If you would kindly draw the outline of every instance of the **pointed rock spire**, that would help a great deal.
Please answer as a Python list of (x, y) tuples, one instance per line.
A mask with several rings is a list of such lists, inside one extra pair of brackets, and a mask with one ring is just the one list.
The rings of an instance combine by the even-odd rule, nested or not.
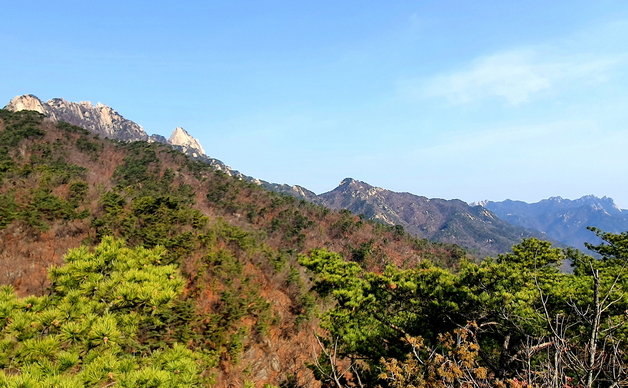
[(172, 134), (168, 140), (170, 144), (179, 146), (183, 147), (187, 151), (194, 151), (202, 155), (205, 155), (205, 152), (201, 145), (199, 141), (190, 135), (184, 128), (180, 127), (176, 127)]

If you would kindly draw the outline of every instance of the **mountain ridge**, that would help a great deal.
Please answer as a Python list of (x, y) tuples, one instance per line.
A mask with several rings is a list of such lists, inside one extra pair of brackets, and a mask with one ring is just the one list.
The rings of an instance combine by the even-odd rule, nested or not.
[(4, 109), (12, 111), (32, 110), (42, 114), (54, 122), (64, 122), (81, 127), (107, 138), (124, 141), (140, 141), (159, 142), (182, 147), (183, 153), (205, 155), (205, 152), (199, 142), (181, 127), (176, 127), (169, 139), (157, 134), (149, 135), (143, 127), (135, 122), (126, 118), (112, 108), (102, 103), (93, 104), (89, 101), (72, 102), (61, 98), (53, 98), (44, 102), (32, 93), (13, 97)]
[[(628, 236), (599, 233), (605, 241), (620, 243), (592, 248), (607, 255), (595, 268), (587, 258), (552, 247), (549, 242), (528, 239), (511, 252), (477, 264), (457, 246), (417, 239), (399, 228), (365, 220), (347, 211), (336, 211), (265, 190), (256, 185), (216, 171), (211, 166), (161, 143), (112, 141), (65, 122), (53, 123), (34, 111), (0, 112), (0, 282), (14, 287), (2, 287), (2, 365), (0, 379), (5, 385), (66, 386), (235, 386), (320, 388), (331, 386), (323, 365), (352, 365), (356, 358), (368, 364), (340, 375), (347, 386), (410, 386), (406, 384), (387, 384), (402, 368), (421, 378), (415, 359), (400, 360), (410, 350), (438, 354), (426, 367), (441, 373), (432, 379), (436, 386), (452, 376), (451, 369), (442, 369), (443, 364), (470, 369), (471, 377), (483, 386), (495, 386), (512, 376), (512, 385), (522, 385), (517, 378), (531, 371), (525, 362), (513, 369), (509, 361), (547, 341), (547, 322), (535, 318), (573, 312), (580, 324), (560, 337), (554, 352), (588, 360), (589, 334), (596, 318), (603, 328), (621, 323), (627, 306), (618, 286), (626, 269), (620, 265)], [(395, 193), (347, 178), (338, 190), (359, 201), (388, 196), (417, 197), (407, 193)], [(613, 353), (606, 382), (622, 367), (622, 326), (600, 341), (599, 358)], [(602, 317), (591, 286), (599, 278), (601, 290), (617, 289), (616, 294), (605, 294), (612, 311)], [(551, 348), (532, 373), (553, 379)], [(557, 264), (565, 257), (578, 257), (574, 274), (559, 274)], [(428, 202), (454, 207), (465, 203), (457, 200), (424, 199)], [(464, 366), (456, 361), (461, 351), (469, 361)], [(530, 283), (548, 293), (530, 292)], [(490, 215), (490, 211), (478, 206), (471, 209)], [(472, 343), (460, 329), (468, 327)], [(480, 352), (491, 358), (477, 358)]]
[(594, 244), (600, 242), (586, 227), (596, 227), (615, 233), (619, 233), (628, 230), (628, 210), (621, 209), (615, 204), (613, 199), (605, 196), (600, 198), (594, 195), (586, 195), (573, 200), (555, 196), (532, 203), (514, 200), (494, 201), (482, 201), (482, 206), (494, 212), (501, 218), (513, 224), (543, 232), (553, 239), (567, 245), (581, 249), (585, 248), (585, 242)]
[(71, 102), (61, 98), (54, 98), (45, 103), (32, 93), (13, 97), (4, 109), (11, 111), (32, 110), (44, 115), (51, 121), (56, 122), (64, 121), (111, 139), (125, 141), (145, 141), (166, 144), (201, 162), (208, 164), (216, 170), (239, 179), (254, 183), (269, 190), (289, 195), (314, 202), (315, 194), (302, 186), (272, 183), (249, 176), (243, 174), (217, 159), (209, 157), (198, 140), (191, 135), (183, 127), (176, 127), (169, 138), (156, 134), (148, 135), (142, 126), (124, 117), (112, 108), (99, 102), (95, 105), (88, 101), (78, 102)]
[(543, 234), (508, 224), (491, 212), (479, 206), (472, 206), (459, 199), (448, 200), (436, 198), (429, 198), (405, 192), (401, 193), (388, 190), (351, 178), (344, 178), (335, 189), (317, 196), (317, 202), (333, 209), (346, 209), (369, 218), (391, 225), (400, 225), (411, 234), (436, 241), (459, 244), (481, 255), (492, 255), (506, 251), (523, 238), (530, 237), (547, 238)]
[[(176, 127), (175, 129), (167, 140), (169, 144), (181, 146), (185, 149), (185, 153), (192, 153), (193, 156), (204, 155), (206, 154), (203, 148), (198, 140), (190, 135), (184, 128), (180, 127)], [(195, 150), (196, 151), (200, 154), (196, 154)]]
[(90, 101), (72, 102), (59, 98), (53, 98), (46, 102), (31, 94), (14, 97), (4, 108), (11, 111), (33, 110), (45, 115), (49, 119), (55, 122), (64, 121), (111, 139), (126, 141), (146, 141), (150, 138), (142, 126), (125, 118), (112, 108), (100, 103), (93, 105)]
[[(45, 102), (31, 94), (14, 97), (5, 108), (12, 111), (31, 110), (44, 114), (52, 122), (66, 122), (86, 129), (101, 136), (123, 141), (146, 141), (166, 144), (201, 162), (209, 165), (216, 170), (238, 179), (253, 183), (268, 190), (285, 194), (334, 209), (345, 209), (391, 226), (400, 225), (416, 236), (442, 242), (460, 244), (480, 255), (492, 255), (504, 252), (525, 237), (552, 238), (557, 241), (561, 240), (545, 234), (545, 229), (504, 216), (497, 215), (485, 206), (487, 201), (476, 204), (469, 204), (457, 199), (448, 200), (421, 196), (410, 193), (399, 193), (373, 186), (367, 183), (350, 178), (343, 179), (339, 186), (328, 192), (317, 194), (301, 186), (269, 182), (243, 174), (217, 159), (209, 157), (198, 140), (181, 127), (176, 127), (169, 139), (157, 134), (148, 135), (142, 126), (124, 117), (112, 108), (101, 103), (81, 102), (70, 102), (58, 97)], [(611, 209), (606, 202), (613, 199), (600, 198), (598, 207)], [(554, 204), (566, 201), (560, 197), (553, 197), (547, 200)]]

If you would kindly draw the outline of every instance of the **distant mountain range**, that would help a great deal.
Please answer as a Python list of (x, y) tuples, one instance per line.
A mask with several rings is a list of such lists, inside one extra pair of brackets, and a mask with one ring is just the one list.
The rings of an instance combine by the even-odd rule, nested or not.
[(337, 188), (319, 195), (301, 186), (273, 183), (245, 175), (231, 168), (221, 161), (207, 156), (199, 141), (182, 128), (176, 127), (169, 139), (159, 135), (150, 135), (138, 124), (125, 118), (113, 109), (103, 104), (94, 105), (89, 102), (70, 102), (60, 98), (54, 98), (45, 103), (33, 95), (24, 95), (13, 98), (5, 108), (12, 111), (33, 110), (45, 115), (48, 119), (56, 122), (64, 121), (105, 137), (122, 141), (144, 141), (168, 144), (228, 175), (257, 184), (269, 190), (286, 194), (333, 209), (345, 209), (389, 225), (401, 225), (407, 231), (417, 236), (441, 242), (459, 244), (479, 256), (492, 255), (508, 251), (512, 245), (527, 237), (549, 239), (582, 249), (584, 241), (595, 241), (593, 234), (586, 230), (586, 226), (596, 226), (610, 232), (628, 231), (628, 212), (617, 209), (610, 198), (583, 197), (575, 202), (556, 197), (533, 204), (516, 201), (493, 202), (489, 201), (471, 205), (459, 200), (432, 199), (408, 193), (397, 193), (349, 178), (343, 180)]
[(628, 231), (628, 210), (619, 209), (611, 198), (605, 197), (600, 198), (592, 195), (587, 195), (575, 200), (571, 200), (558, 197), (553, 197), (534, 203), (528, 203), (520, 201), (507, 200), (499, 202), (484, 201), (480, 204), (497, 215), (502, 219), (514, 225), (543, 232), (550, 238), (563, 244), (585, 250), (584, 242), (595, 243), (599, 242), (596, 236), (586, 228), (591, 225), (608, 232), (617, 233)]
[(399, 225), (412, 234), (435, 241), (453, 243), (466, 247), (478, 255), (491, 255), (507, 251), (523, 238), (532, 237), (547, 239), (543, 234), (507, 223), (482, 206), (471, 206), (460, 200), (431, 199), (408, 193), (400, 193), (373, 186), (347, 177), (335, 190), (317, 196), (318, 203), (333, 209), (347, 209), (353, 212), (390, 225)]

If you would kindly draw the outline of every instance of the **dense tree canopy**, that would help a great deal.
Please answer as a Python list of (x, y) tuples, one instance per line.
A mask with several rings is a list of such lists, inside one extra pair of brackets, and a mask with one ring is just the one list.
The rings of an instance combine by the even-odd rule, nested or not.
[[(17, 298), (10, 287), (3, 287), (0, 297), (0, 386), (39, 387), (43, 386), (78, 387), (103, 385), (169, 387), (188, 387), (201, 384), (205, 379), (202, 372), (213, 363), (211, 355), (189, 350), (181, 338), (173, 338), (165, 333), (173, 328), (165, 324), (164, 318), (174, 312), (184, 283), (176, 265), (162, 265), (163, 249), (125, 248), (122, 241), (107, 238), (93, 251), (83, 248), (72, 250), (66, 257), (64, 266), (50, 270), (52, 284), (49, 296)], [(158, 334), (161, 341), (153, 342), (146, 340)]]
[[(333, 301), (334, 305), (324, 316), (323, 323), (326, 333), (321, 343), (325, 351), (315, 368), (321, 380), (330, 386), (342, 386), (360, 381), (369, 385), (431, 387), (468, 386), (622, 386), (627, 383), (625, 346), (628, 338), (628, 279), (627, 262), (628, 234), (611, 234), (595, 231), (606, 243), (589, 247), (603, 256), (599, 260), (575, 251), (553, 248), (550, 243), (533, 239), (525, 240), (509, 253), (488, 259), (479, 264), (466, 262), (456, 274), (426, 263), (416, 268), (403, 270), (391, 266), (381, 273), (365, 272), (357, 265), (343, 260), (338, 254), (317, 250), (300, 261), (314, 273), (314, 290)], [(572, 261), (573, 273), (560, 272), (560, 264), (567, 259)]]

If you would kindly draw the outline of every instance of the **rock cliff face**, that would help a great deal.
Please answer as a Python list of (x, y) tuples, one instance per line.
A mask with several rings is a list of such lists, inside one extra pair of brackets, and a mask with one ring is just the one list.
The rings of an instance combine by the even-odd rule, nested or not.
[(38, 112), (45, 115), (51, 113), (49, 107), (45, 107), (43, 102), (33, 95), (29, 94), (27, 95), (17, 96), (10, 101), (5, 107), (5, 109), (13, 111), (30, 110)]
[(181, 127), (176, 127), (168, 140), (170, 144), (182, 147), (186, 153), (192, 153), (192, 157), (193, 156), (205, 155), (205, 152), (198, 140), (191, 136), (186, 130)]
[(7, 104), (5, 109), (13, 111), (28, 110), (33, 110), (43, 114), (52, 121), (63, 121), (86, 129), (107, 138), (125, 141), (145, 141), (169, 144), (194, 157), (205, 156), (205, 152), (199, 141), (193, 137), (181, 127), (176, 127), (169, 139), (157, 134), (148, 135), (142, 126), (124, 117), (110, 107), (99, 103), (94, 105), (90, 102), (70, 102), (60, 98), (55, 98), (43, 103), (37, 96), (29, 94), (16, 97)]
[(45, 102), (31, 94), (14, 97), (4, 108), (11, 111), (32, 110), (45, 115), (48, 119), (56, 122), (63, 121), (86, 129), (92, 132), (108, 138), (125, 141), (144, 141), (168, 144), (192, 157), (210, 165), (215, 169), (228, 175), (260, 185), (270, 190), (287, 194), (306, 200), (314, 200), (316, 195), (312, 192), (299, 186), (271, 183), (247, 176), (231, 168), (221, 161), (207, 156), (199, 141), (192, 136), (184, 129), (180, 127), (175, 128), (169, 139), (157, 134), (148, 135), (141, 125), (125, 118), (113, 109), (103, 104), (94, 105), (89, 102), (70, 102), (60, 98), (55, 98)]
[(106, 105), (100, 104), (93, 105), (91, 102), (70, 102), (60, 98), (55, 98), (44, 103), (40, 99), (33, 95), (24, 95), (13, 98), (5, 108), (12, 111), (27, 110), (34, 110), (43, 114), (53, 121), (64, 121), (77, 126), (81, 127), (105, 137), (125, 141), (129, 141), (148, 140), (148, 136), (142, 127), (136, 123), (126, 119), (116, 111)]

